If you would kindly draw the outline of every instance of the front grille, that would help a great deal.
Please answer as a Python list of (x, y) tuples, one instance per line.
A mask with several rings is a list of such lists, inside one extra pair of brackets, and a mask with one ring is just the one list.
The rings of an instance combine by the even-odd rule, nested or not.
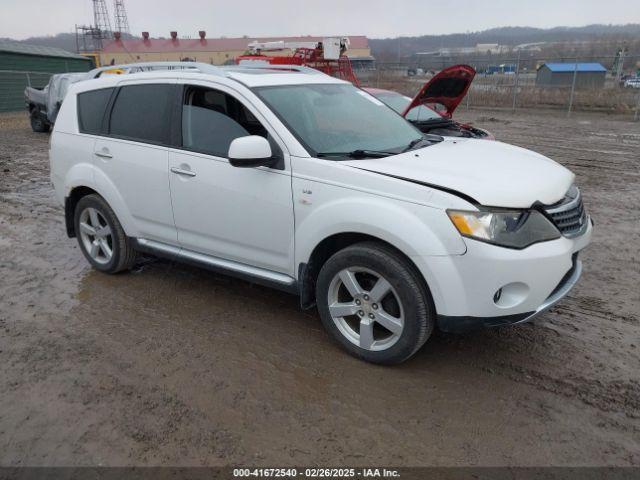
[(576, 187), (572, 187), (562, 201), (555, 205), (549, 207), (545, 209), (546, 212), (556, 226), (565, 237), (572, 237), (582, 234), (586, 228), (588, 220), (579, 191)]

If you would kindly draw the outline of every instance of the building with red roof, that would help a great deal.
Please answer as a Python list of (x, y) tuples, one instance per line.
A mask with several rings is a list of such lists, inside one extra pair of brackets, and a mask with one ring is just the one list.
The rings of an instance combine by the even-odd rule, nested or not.
[[(320, 42), (324, 37), (317, 36), (277, 37), (207, 38), (205, 31), (200, 31), (198, 39), (186, 38), (178, 38), (177, 32), (171, 32), (170, 38), (150, 38), (148, 32), (144, 32), (141, 38), (116, 39), (103, 41), (103, 49), (99, 53), (101, 65), (154, 61), (173, 61), (188, 60), (220, 65), (227, 63), (232, 63), (235, 58), (247, 52), (248, 44), (255, 41), (262, 42), (280, 41), (291, 42)], [(347, 55), (352, 58), (371, 57), (367, 36), (349, 36), (350, 45)], [(292, 51), (288, 49), (269, 53), (269, 55), (279, 55), (286, 56), (291, 55)]]

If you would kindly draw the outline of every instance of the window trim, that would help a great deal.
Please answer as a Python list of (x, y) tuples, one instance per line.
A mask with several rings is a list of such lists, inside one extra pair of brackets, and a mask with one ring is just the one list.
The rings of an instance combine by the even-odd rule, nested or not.
[[(144, 144), (165, 147), (172, 147), (172, 138), (171, 134), (173, 121), (173, 110), (172, 105), (177, 95), (177, 84), (165, 81), (159, 81), (157, 82), (131, 83), (117, 86), (107, 106), (108, 115), (104, 115), (103, 126), (104, 136), (111, 138), (134, 142)], [(129, 87), (145, 86), (149, 85), (161, 85), (169, 87), (169, 91), (170, 97), (168, 101), (168, 117), (163, 134), (164, 141), (157, 142), (145, 139), (120, 135), (111, 134), (111, 121), (114, 108), (118, 98), (122, 89)]]

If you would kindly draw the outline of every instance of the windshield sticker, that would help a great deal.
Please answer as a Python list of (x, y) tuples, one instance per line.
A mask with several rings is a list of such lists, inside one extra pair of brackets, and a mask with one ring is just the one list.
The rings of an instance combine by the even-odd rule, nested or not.
[(363, 91), (359, 90), (358, 93), (368, 100), (375, 104), (376, 105), (380, 106), (384, 106), (385, 104), (371, 95)]

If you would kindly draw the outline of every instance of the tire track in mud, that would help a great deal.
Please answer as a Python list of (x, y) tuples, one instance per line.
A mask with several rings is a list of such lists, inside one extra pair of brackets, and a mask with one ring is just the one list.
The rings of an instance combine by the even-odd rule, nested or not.
[[(587, 405), (594, 407), (603, 412), (624, 413), (629, 419), (640, 419), (640, 381), (634, 380), (614, 380), (605, 382), (601, 380), (573, 374), (560, 378), (547, 374), (538, 370), (508, 363), (500, 364), (508, 377), (515, 381), (528, 384), (557, 395), (561, 395), (569, 399), (578, 399)], [(640, 432), (640, 426), (632, 426), (633, 431)]]
[(602, 305), (602, 301), (598, 299), (580, 298), (573, 302), (568, 301), (556, 306), (555, 311), (572, 316), (586, 316), (595, 318), (599, 320), (605, 320), (614, 323), (623, 322), (633, 326), (640, 326), (640, 321), (636, 316), (618, 314), (602, 308), (598, 308), (598, 305)]

